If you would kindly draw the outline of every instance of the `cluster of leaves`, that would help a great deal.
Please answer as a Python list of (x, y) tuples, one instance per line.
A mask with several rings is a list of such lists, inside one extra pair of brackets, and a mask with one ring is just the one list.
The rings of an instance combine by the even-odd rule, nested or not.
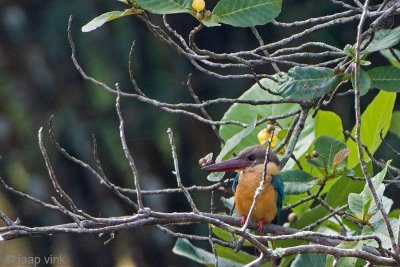
[[(390, 248), (390, 239), (381, 213), (379, 213), (370, 191), (363, 180), (353, 180), (348, 177), (363, 177), (355, 144), (352, 139), (346, 139), (340, 117), (333, 112), (319, 111), (314, 118), (308, 116), (303, 130), (299, 137), (293, 152), (303, 170), (298, 169), (294, 161), (288, 161), (280, 175), (284, 181), (287, 197), (284, 204), (293, 204), (320, 190), (323, 201), (333, 209), (348, 205), (342, 218), (335, 217), (315, 226), (312, 230), (327, 233), (335, 232), (340, 233), (340, 228), (345, 226), (349, 235), (374, 234), (381, 238), (383, 248)], [(269, 105), (257, 105), (233, 104), (223, 116), (222, 121), (236, 120), (247, 124), (247, 128), (229, 124), (220, 126), (219, 133), (226, 142), (216, 159), (216, 163), (225, 160), (244, 148), (258, 143), (257, 135), (266, 125), (257, 125), (257, 121), (263, 118), (281, 115), (298, 110), (300, 106), (314, 107), (318, 99), (331, 93), (341, 82), (352, 81), (354, 86), (354, 63), (355, 53), (354, 46), (348, 45), (342, 50), (350, 59), (344, 65), (334, 69), (318, 67), (293, 67), (286, 73), (280, 73), (276, 81), (265, 79), (260, 81), (261, 86), (277, 93), (273, 95), (267, 92), (256, 83), (238, 98), (245, 100), (289, 100), (284, 103)], [(381, 143), (380, 133), (384, 138), (389, 129), (400, 136), (399, 111), (392, 115), (397, 92), (400, 92), (400, 64), (392, 54), (400, 55), (398, 50), (392, 49), (392, 53), (388, 50), (400, 42), (400, 27), (392, 29), (385, 29), (377, 31), (372, 41), (365, 40), (362, 45), (361, 64), (366, 67), (372, 63), (366, 60), (369, 54), (379, 52), (391, 62), (391, 66), (372, 67), (367, 71), (361, 70), (360, 83), (361, 95), (365, 95), (371, 88), (381, 90), (364, 112), (361, 121), (361, 140), (373, 156)], [(281, 11), (281, 1), (277, 0), (243, 1), (235, 0), (220, 0), (209, 16), (200, 19), (205, 26), (215, 26), (223, 23), (239, 27), (247, 27), (266, 24), (275, 18)], [(110, 20), (128, 15), (142, 14), (143, 10), (159, 14), (188, 13), (199, 19), (198, 10), (192, 9), (192, 0), (137, 0), (135, 1), (120, 1), (132, 6), (124, 11), (109, 12), (94, 19), (81, 29), (86, 32), (93, 30)], [(319, 203), (308, 201), (291, 208), (297, 214), (298, 220), (291, 226), (301, 229), (328, 215), (330, 211)], [(187, 240), (179, 238), (173, 251), (201, 263), (214, 264), (214, 254), (194, 246)], [(256, 258), (244, 252), (234, 253), (232, 249), (215, 245), (221, 266), (239, 266)], [(391, 209), (393, 200), (383, 196), (386, 186), (383, 182), (388, 166), (374, 176), (373, 183), (388, 213)], [(298, 255), (294, 262), (295, 256), (283, 259), (282, 266), (293, 261), (292, 266), (299, 266), (306, 261), (319, 261), (321, 256), (311, 255)], [(294, 119), (287, 117), (279, 120), (279, 125), (283, 127), (276, 132), (277, 138), (281, 143), (285, 138)], [(273, 244), (278, 247), (286, 247), (298, 245), (306, 241), (292, 240), (283, 240)], [(221, 229), (213, 228), (213, 233), (223, 240), (230, 242), (231, 234)], [(377, 247), (376, 241), (357, 241), (345, 246), (355, 248), (365, 245)], [(209, 181), (219, 181), (225, 173), (213, 173), (208, 176)], [(342, 264), (355, 264), (355, 259), (341, 259)], [(232, 199), (223, 199), (223, 203), (228, 207), (232, 207)], [(389, 218), (394, 229), (398, 229), (396, 218)], [(372, 161), (366, 156), (370, 173), (372, 173)], [(333, 258), (324, 256), (323, 261), (331, 262)], [(309, 158), (312, 151), (318, 152), (314, 158)], [(399, 211), (392, 211), (388, 217), (395, 216)], [(353, 128), (351, 136), (356, 132)]]
[(240, 27), (249, 27), (257, 25), (263, 25), (271, 21), (278, 16), (281, 10), (282, 0), (267, 0), (251, 1), (229, 0), (220, 0), (211, 12), (209, 16), (196, 16), (198, 12), (194, 9), (192, 0), (171, 0), (167, 1), (157, 0), (117, 0), (131, 6), (123, 11), (113, 11), (105, 13), (95, 18), (86, 25), (82, 27), (82, 32), (89, 32), (101, 26), (105, 23), (109, 21), (129, 15), (133, 15), (142, 14), (144, 9), (152, 13), (159, 14), (188, 13), (200, 20), (207, 27), (218, 26), (222, 23)]

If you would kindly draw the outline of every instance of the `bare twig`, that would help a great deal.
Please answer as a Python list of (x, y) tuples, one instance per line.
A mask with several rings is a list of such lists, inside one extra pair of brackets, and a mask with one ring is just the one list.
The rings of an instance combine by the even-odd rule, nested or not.
[[(139, 177), (138, 172), (136, 166), (127, 146), (125, 138), (124, 126), (124, 122), (120, 109), (120, 95), (118, 92), (116, 100), (116, 110), (119, 118), (120, 124), (119, 128), (120, 130), (120, 137), (123, 149), (126, 157), (129, 163), (131, 169), (134, 176), (134, 181), (135, 187), (137, 191), (137, 203), (139, 208), (139, 212), (141, 212), (144, 208), (142, 200), (141, 189), (140, 191)], [(120, 93), (118, 83), (116, 86)]]
[(356, 141), (358, 154), (364, 176), (365, 176), (367, 184), (370, 190), (376, 205), (380, 211), (382, 215), (387, 228), (388, 232), (390, 238), (393, 251), (397, 251), (397, 247), (392, 227), (382, 203), (377, 194), (374, 186), (371, 179), (371, 176), (368, 171), (364, 157), (364, 153), (362, 148), (361, 137), (360, 135), (361, 131), (361, 122), (360, 99), (360, 54), (361, 36), (364, 23), (367, 16), (368, 10), (369, 0), (366, 0), (364, 4), (363, 10), (357, 30), (357, 40), (355, 48), (355, 103), (356, 125), (355, 137)]
[(173, 171), (173, 173), (176, 177), (178, 186), (181, 188), (189, 203), (192, 209), (195, 213), (199, 213), (198, 209), (197, 209), (195, 204), (189, 193), (183, 185), (181, 180), (178, 162), (175, 144), (174, 145), (173, 133), (171, 129), (169, 128), (168, 127), (167, 134), (168, 134), (171, 147), (172, 151), (172, 155), (174, 163), (175, 171)]
[(64, 191), (59, 184), (57, 180), (53, 169), (48, 156), (45, 148), (43, 144), (43, 127), (41, 127), (38, 132), (38, 134), (39, 146), (43, 156), (49, 175), (49, 177), (55, 190), (60, 196), (62, 198), (66, 201), (72, 210), (76, 213), (78, 213), (78, 209), (74, 202), (73, 201)]

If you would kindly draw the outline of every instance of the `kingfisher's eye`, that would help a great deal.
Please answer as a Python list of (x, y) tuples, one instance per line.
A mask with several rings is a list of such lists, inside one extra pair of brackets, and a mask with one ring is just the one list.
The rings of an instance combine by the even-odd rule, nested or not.
[(248, 159), (252, 161), (254, 160), (254, 156), (253, 155), (249, 155), (251, 156), (248, 156)]

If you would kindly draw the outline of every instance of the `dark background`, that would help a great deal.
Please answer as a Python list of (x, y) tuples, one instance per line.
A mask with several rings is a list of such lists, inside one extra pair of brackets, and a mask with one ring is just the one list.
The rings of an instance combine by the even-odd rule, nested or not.
[[(201, 99), (221, 97), (237, 97), (255, 82), (250, 80), (218, 80), (197, 72), (189, 62), (151, 34), (141, 21), (132, 16), (113, 21), (90, 33), (81, 33), (80, 28), (94, 17), (106, 12), (125, 8), (124, 4), (114, 1), (99, 0), (71, 1), (28, 1), (0, 0), (0, 157), (0, 176), (15, 188), (48, 202), (54, 194), (37, 142), (37, 131), (43, 125), (47, 133), (49, 116), (54, 114), (55, 133), (59, 142), (73, 155), (93, 165), (91, 135), (95, 134), (98, 141), (100, 158), (108, 178), (118, 185), (133, 189), (133, 177), (121, 149), (115, 105), (115, 96), (83, 80), (70, 59), (71, 52), (67, 38), (68, 15), (73, 14), (72, 33), (77, 49), (77, 59), (87, 74), (111, 86), (117, 82), (125, 92), (133, 92), (128, 73), (128, 55), (132, 41), (136, 42), (133, 60), (135, 77), (141, 89), (149, 96), (165, 102), (175, 103), (192, 101), (186, 86), (187, 74), (193, 72), (193, 87)], [(155, 107), (130, 99), (122, 99), (122, 111), (125, 121), (127, 141), (140, 173), (140, 182), (143, 189), (158, 189), (177, 186), (175, 178), (171, 173), (173, 165), (166, 129), (170, 128), (174, 131), (184, 185), (207, 185), (206, 174), (200, 170), (197, 164), (199, 158), (210, 152), (217, 153), (220, 146), (210, 127), (191, 118), (167, 113)], [(92, 235), (64, 235), (16, 240), (0, 244), (0, 266), (6, 255), (47, 257), (61, 255), (66, 258), (66, 266), (175, 266), (194, 263), (171, 252), (175, 240), (150, 226), (121, 232), (108, 246), (102, 243), (109, 238)], [(85, 170), (67, 160), (54, 149), (46, 133), (45, 143), (58, 179), (64, 189), (76, 202), (80, 208), (95, 216), (114, 216), (130, 214), (134, 211), (117, 198)], [(0, 209), (14, 219), (19, 218), (24, 225), (35, 226), (70, 222), (70, 218), (53, 211), (47, 210), (0, 189)], [(198, 46), (220, 52), (254, 48), (258, 44), (249, 29), (222, 26), (203, 30), (197, 37)], [(327, 1), (293, 1), (284, 1), (282, 13), (277, 21), (291, 21), (326, 15), (343, 10)], [(333, 27), (313, 34), (291, 45), (320, 40), (340, 48), (355, 41), (356, 22)], [(190, 209), (182, 194), (164, 196), (145, 196), (145, 205), (160, 211), (186, 211)], [(334, 109), (342, 118), (345, 129), (351, 130), (353, 123), (353, 99), (349, 97), (334, 101)], [(167, 16), (170, 24), (185, 37), (198, 22), (187, 14)], [(258, 28), (266, 43), (276, 41), (295, 32), (291, 30), (266, 25)], [(201, 210), (209, 210), (209, 193), (194, 193), (193, 197)], [(208, 109), (214, 119), (219, 119), (229, 106), (219, 105)], [(195, 229), (200, 234), (208, 230), (204, 224), (178, 228), (183, 232)], [(362, 99), (364, 106), (377, 92), (372, 92)], [(386, 159), (394, 157), (381, 148), (379, 154)], [(155, 23), (162, 24), (161, 16), (150, 16)], [(389, 133), (388, 141), (397, 144), (399, 140)], [(207, 1), (207, 7), (211, 10), (216, 1)], [(273, 73), (272, 69), (264, 67), (263, 72)], [(377, 56), (378, 64), (388, 64)], [(198, 245), (207, 247), (207, 243)]]

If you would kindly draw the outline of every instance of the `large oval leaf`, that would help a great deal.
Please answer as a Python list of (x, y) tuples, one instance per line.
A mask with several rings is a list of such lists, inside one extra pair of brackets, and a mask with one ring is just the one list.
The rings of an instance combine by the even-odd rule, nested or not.
[(389, 131), (394, 134), (398, 136), (400, 139), (400, 111), (395, 111), (397, 112), (393, 112), (391, 122)]
[(306, 172), (299, 170), (283, 170), (285, 171), (281, 171), (279, 175), (282, 179), (284, 183), (284, 186), (285, 194), (291, 195), (291, 194), (295, 195), (304, 193), (311, 189), (314, 185), (318, 184), (318, 180), (313, 180), (314, 176)]
[[(376, 32), (373, 40), (362, 53), (363, 54), (378, 51), (389, 48), (399, 43), (400, 39), (400, 26), (393, 29), (383, 29)], [(363, 42), (363, 44), (369, 41), (368, 39)], [(360, 46), (363, 47), (363, 45)]]
[[(385, 137), (388, 130), (391, 122), (392, 112), (394, 105), (396, 97), (396, 93), (381, 91), (375, 98), (367, 108), (363, 114), (361, 118), (361, 140), (362, 144), (366, 145), (371, 153), (375, 153), (381, 143), (380, 134), (382, 130), (382, 136)], [(356, 143), (350, 139), (348, 139), (346, 146), (351, 149), (348, 159), (347, 165), (350, 169), (359, 161)], [(355, 128), (351, 131), (352, 136), (355, 136)], [(365, 154), (366, 160), (368, 156)]]
[(306, 101), (318, 98), (328, 93), (334, 89), (340, 81), (340, 77), (334, 75), (334, 71), (328, 68), (306, 67), (296, 67), (290, 69), (285, 78), (284, 82), (279, 86), (278, 92), (283, 96), (289, 99), (297, 101)]
[[(295, 104), (286, 103), (282, 104), (266, 105), (259, 105), (237, 104), (238, 103), (232, 105), (224, 115), (221, 121), (228, 121), (230, 120), (239, 121), (243, 123), (250, 124), (256, 115), (261, 115), (262, 117), (266, 117), (280, 115), (296, 110), (299, 106)], [(272, 95), (260, 88), (259, 84), (255, 84), (238, 98), (240, 99), (253, 100), (273, 100), (280, 99), (280, 97)], [(265, 125), (259, 125), (244, 139), (238, 144), (234, 151), (237, 152), (249, 146), (258, 144), (257, 134)], [(243, 129), (242, 127), (235, 125), (221, 125), (219, 132), (224, 140), (228, 140)], [(260, 81), (263, 86), (272, 90), (275, 91), (277, 87), (276, 83), (268, 79), (264, 79)], [(277, 120), (286, 129), (291, 123), (293, 117)]]
[(231, 25), (241, 27), (249, 27), (257, 25), (263, 25), (271, 21), (278, 16), (281, 10), (282, 0), (221, 0), (215, 7), (212, 13), (220, 18), (220, 22)]
[(368, 71), (368, 74), (371, 78), (372, 86), (379, 89), (390, 92), (400, 92), (400, 68), (399, 68), (392, 66), (380, 66), (382, 67), (377, 67), (372, 69)]
[(189, 13), (190, 11), (191, 6), (192, 2), (191, 0), (135, 0), (136, 3), (142, 8), (151, 12), (152, 13), (162, 14), (179, 13)]
[[(202, 264), (209, 265), (213, 265), (215, 262), (215, 258), (214, 254), (207, 251), (203, 249), (197, 247), (191, 244), (189, 240), (182, 238), (178, 238), (176, 243), (172, 251), (176, 254), (182, 256), (186, 257), (192, 260)], [(218, 266), (227, 266), (240, 267), (244, 264), (241, 264), (232, 260), (221, 257), (218, 257)]]

